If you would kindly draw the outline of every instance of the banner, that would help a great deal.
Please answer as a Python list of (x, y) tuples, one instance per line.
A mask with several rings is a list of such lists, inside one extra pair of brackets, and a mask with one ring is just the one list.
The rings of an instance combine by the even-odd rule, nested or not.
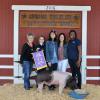
[(38, 70), (48, 67), (47, 66), (46, 62), (43, 51), (39, 51), (34, 53), (33, 52), (33, 56), (35, 64), (35, 68)]

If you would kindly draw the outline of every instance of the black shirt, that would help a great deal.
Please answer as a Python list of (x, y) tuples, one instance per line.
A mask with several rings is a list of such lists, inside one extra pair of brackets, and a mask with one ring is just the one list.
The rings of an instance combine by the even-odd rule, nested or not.
[(23, 46), (21, 53), (20, 62), (23, 63), (23, 61), (27, 61), (34, 62), (33, 57), (31, 53), (33, 53), (35, 50), (35, 45), (33, 43), (33, 47), (31, 47), (27, 44), (29, 43), (25, 43)]

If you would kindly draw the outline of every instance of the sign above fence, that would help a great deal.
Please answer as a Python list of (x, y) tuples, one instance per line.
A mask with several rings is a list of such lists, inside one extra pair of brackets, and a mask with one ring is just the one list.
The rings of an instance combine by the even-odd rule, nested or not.
[(81, 13), (77, 12), (63, 12), (47, 11), (21, 11), (20, 14), (20, 27), (41, 27), (43, 28), (48, 27), (55, 28), (53, 27), (58, 28), (81, 28)]

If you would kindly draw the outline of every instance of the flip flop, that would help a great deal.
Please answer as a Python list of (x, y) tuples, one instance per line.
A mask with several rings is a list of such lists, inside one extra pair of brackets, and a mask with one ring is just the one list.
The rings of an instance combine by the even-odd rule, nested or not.
[(72, 92), (68, 93), (69, 96), (75, 99), (82, 99), (86, 98), (87, 95), (79, 94), (78, 94), (74, 91), (70, 91)]

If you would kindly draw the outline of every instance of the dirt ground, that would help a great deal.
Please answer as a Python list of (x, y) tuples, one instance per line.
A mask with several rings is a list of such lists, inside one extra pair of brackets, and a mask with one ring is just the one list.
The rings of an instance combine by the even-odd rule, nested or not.
[[(0, 100), (76, 100), (74, 99), (73, 99), (68, 96), (68, 92), (70, 92), (70, 91), (69, 89), (65, 89), (63, 94), (61, 95), (59, 95), (58, 91), (58, 87), (55, 91), (49, 91), (47, 87), (45, 90), (44, 88), (43, 93), (40, 93), (36, 91), (36, 87), (34, 85), (33, 88), (30, 90), (24, 90), (23, 85), (17, 85), (5, 84), (7, 85), (0, 86)], [(81, 87), (88, 92), (89, 92), (89, 95), (83, 100), (100, 100), (100, 86), (96, 85), (88, 85), (90, 84), (83, 86)]]

